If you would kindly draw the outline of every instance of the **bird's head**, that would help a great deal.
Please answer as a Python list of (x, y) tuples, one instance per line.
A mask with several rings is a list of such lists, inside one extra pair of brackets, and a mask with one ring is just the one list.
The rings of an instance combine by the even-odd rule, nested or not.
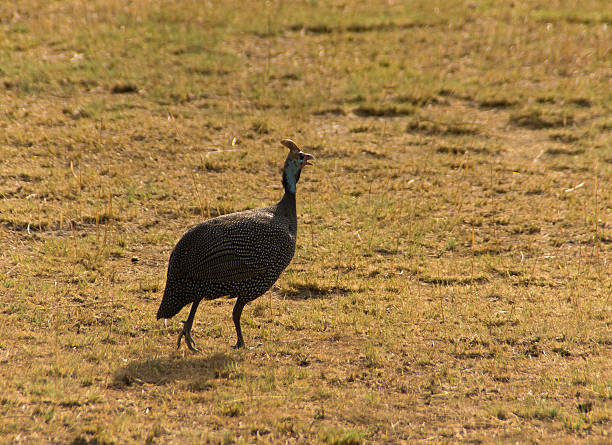
[(299, 180), (302, 168), (306, 165), (310, 165), (307, 161), (315, 159), (312, 155), (302, 152), (296, 144), (291, 139), (282, 139), (281, 144), (288, 148), (290, 151), (286, 159), (283, 170), (283, 185), (286, 191), (293, 193), (296, 191), (296, 185)]

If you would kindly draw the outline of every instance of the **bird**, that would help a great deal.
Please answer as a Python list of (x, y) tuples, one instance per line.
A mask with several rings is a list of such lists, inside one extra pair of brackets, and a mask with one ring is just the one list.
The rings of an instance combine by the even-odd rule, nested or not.
[(293, 258), (295, 252), (297, 231), (296, 188), (302, 169), (315, 157), (303, 152), (291, 139), (284, 139), (279, 142), (289, 149), (282, 172), (283, 196), (277, 204), (267, 207), (226, 214), (209, 219), (188, 230), (180, 239), (173, 249), (169, 259), (165, 289), (157, 314), (157, 319), (169, 319), (179, 313), (186, 305), (191, 304), (191, 309), (178, 338), (176, 349), (180, 348), (182, 337), (190, 351), (199, 352), (190, 332), (196, 312), (201, 301), (227, 296), (237, 299), (232, 312), (237, 338), (236, 348), (245, 348), (240, 321), (244, 306), (264, 294), (274, 284)]

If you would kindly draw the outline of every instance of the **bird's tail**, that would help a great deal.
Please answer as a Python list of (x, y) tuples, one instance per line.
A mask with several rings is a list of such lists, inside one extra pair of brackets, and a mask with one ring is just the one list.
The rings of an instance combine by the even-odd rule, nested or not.
[(182, 307), (177, 309), (176, 306), (172, 305), (169, 300), (166, 296), (166, 292), (164, 292), (164, 296), (157, 312), (156, 319), (167, 319), (171, 318), (179, 312)]
[(196, 280), (191, 280), (170, 275), (166, 281), (166, 287), (162, 301), (157, 312), (157, 319), (164, 318), (172, 318), (182, 310), (187, 305), (201, 299), (207, 289), (206, 284)]
[(169, 319), (176, 315), (186, 305), (192, 302), (193, 300), (182, 284), (180, 279), (168, 277), (162, 300), (156, 315), (157, 319)]

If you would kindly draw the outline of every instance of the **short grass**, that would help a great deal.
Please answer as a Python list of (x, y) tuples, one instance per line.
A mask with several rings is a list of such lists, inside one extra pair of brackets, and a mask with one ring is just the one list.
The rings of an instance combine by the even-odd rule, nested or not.
[[(94, 0), (89, 2), (25, 0), (0, 5), (0, 239), (0, 442), (95, 444), (154, 443), (452, 443), (608, 443), (612, 438), (612, 88), (612, 18), (607, 1), (500, 2), (432, 1), (227, 2)], [(281, 196), (280, 169), (286, 150), (277, 143), (283, 137), (293, 138), (318, 160), (303, 173), (298, 192), (299, 233), (296, 257), (273, 289), (245, 308), (243, 327), (250, 350), (235, 351), (230, 299), (202, 303), (193, 329), (201, 354), (175, 349), (182, 314), (165, 324), (155, 320), (170, 250), (184, 231), (206, 217), (271, 204)]]

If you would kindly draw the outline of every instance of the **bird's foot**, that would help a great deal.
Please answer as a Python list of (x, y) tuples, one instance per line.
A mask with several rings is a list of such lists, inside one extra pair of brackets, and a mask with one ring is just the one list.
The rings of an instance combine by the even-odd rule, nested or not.
[[(185, 325), (179, 335), (179, 337), (177, 343), (177, 349), (180, 348), (181, 340), (184, 335), (185, 339), (185, 342), (190, 350), (194, 352), (199, 352), (199, 350), (196, 346), (194, 341), (191, 336), (191, 328), (187, 329)], [(182, 324), (185, 324), (184, 320)]]

